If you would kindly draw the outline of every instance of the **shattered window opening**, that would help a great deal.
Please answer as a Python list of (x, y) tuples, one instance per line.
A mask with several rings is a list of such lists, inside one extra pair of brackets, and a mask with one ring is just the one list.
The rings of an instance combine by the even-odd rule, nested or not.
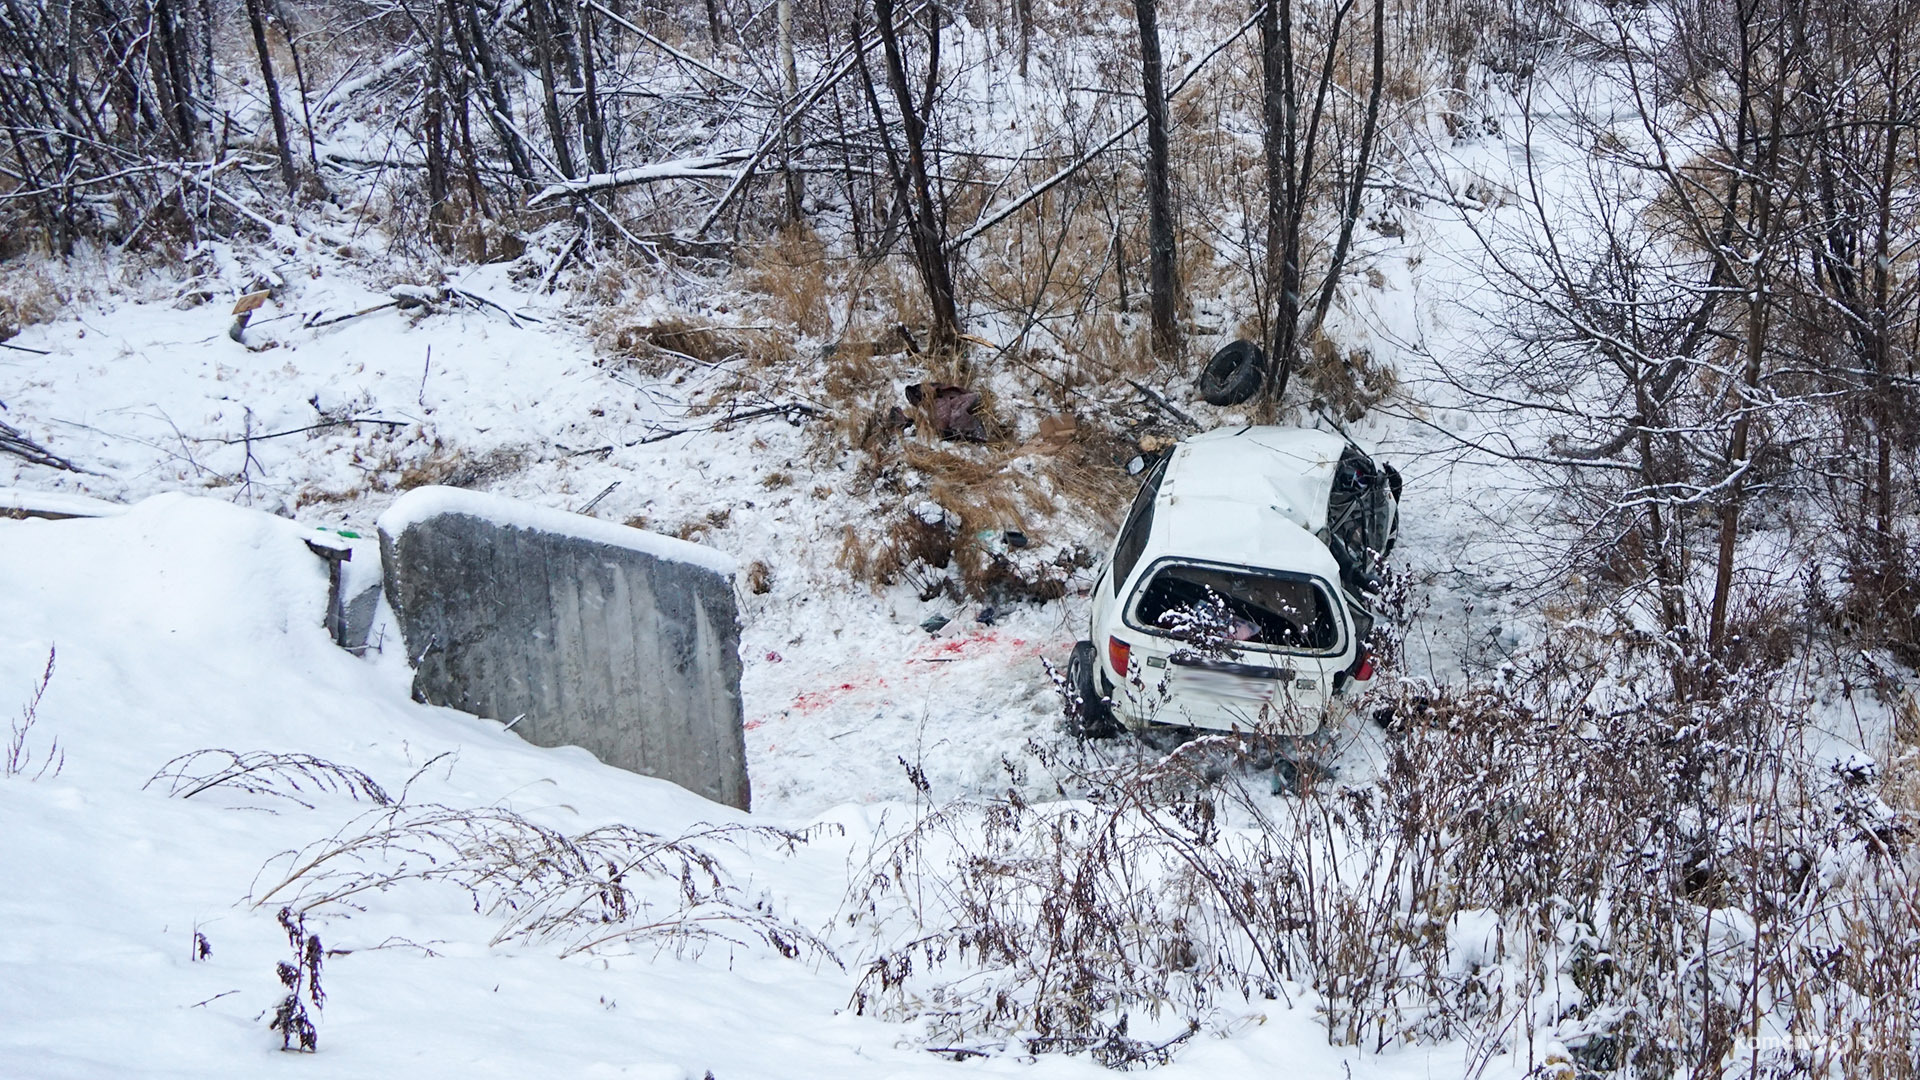
[(1137, 628), (1161, 637), (1178, 637), (1177, 628), (1198, 623), (1231, 626), (1233, 639), (1243, 645), (1327, 653), (1340, 644), (1340, 627), (1326, 592), (1307, 577), (1171, 562), (1156, 568), (1137, 593), (1132, 621)]

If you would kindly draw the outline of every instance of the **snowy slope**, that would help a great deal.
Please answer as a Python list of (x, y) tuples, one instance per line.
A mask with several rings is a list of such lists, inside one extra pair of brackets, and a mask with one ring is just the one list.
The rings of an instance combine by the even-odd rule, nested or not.
[[(0, 1075), (11, 1077), (254, 1076), (291, 1069), (309, 1076), (588, 1076), (695, 1077), (886, 1076), (959, 1073), (1046, 1077), (1106, 1075), (1086, 1057), (1001, 1058), (957, 1066), (915, 1047), (906, 1028), (852, 1015), (846, 1008), (855, 977), (815, 954), (789, 960), (754, 942), (679, 949), (643, 943), (562, 959), (554, 944), (487, 944), (503, 920), (477, 912), (455, 888), (415, 882), (316, 912), (311, 925), (337, 954), (327, 959), (318, 1055), (284, 1057), (265, 1022), (282, 993), (271, 969), (287, 950), (271, 904), (256, 909), (243, 899), (271, 878), (274, 856), (347, 827), (369, 804), (310, 788), (299, 803), (220, 788), (184, 800), (147, 781), (174, 756), (202, 748), (308, 753), (367, 773), (411, 804), (507, 808), (567, 832), (618, 822), (667, 835), (745, 817), (666, 784), (599, 765), (581, 751), (532, 748), (493, 722), (408, 701), (406, 668), (392, 653), (361, 661), (333, 647), (319, 626), (325, 578), (298, 525), (223, 502), (172, 495), (145, 501), (118, 518), (0, 522), (0, 686), (24, 702), (53, 647), (56, 666), (27, 739), (38, 756), (56, 739), (65, 759), (57, 774), (0, 778), (0, 926), (0, 985), (9, 1019), (0, 1028)], [(795, 851), (757, 840), (715, 850), (742, 891), (857, 961), (858, 938), (834, 939), (836, 915), (851, 870), (885, 807), (834, 809)], [(1351, 1066), (1357, 1076), (1444, 1076), (1463, 1067), (1459, 1047), (1359, 1056), (1329, 1048), (1309, 1009), (1283, 1010), (1246, 1010), (1231, 1036), (1193, 1044), (1163, 1076), (1237, 1075), (1283, 1068), (1318, 1076)], [(196, 930), (212, 945), (206, 960), (192, 959)], [(662, 884), (653, 899), (668, 904), (674, 886)]]

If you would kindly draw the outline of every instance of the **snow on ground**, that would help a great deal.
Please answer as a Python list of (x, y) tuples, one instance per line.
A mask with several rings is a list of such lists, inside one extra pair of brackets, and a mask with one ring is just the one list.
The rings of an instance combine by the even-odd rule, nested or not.
[[(84, 496), (135, 505), (118, 518), (57, 522), (0, 520), (0, 712), (28, 699), (51, 647), (58, 654), (31, 745), (58, 738), (66, 763), (57, 776), (0, 778), (0, 1001), (0, 1076), (253, 1075), (287, 1067), (325, 1076), (393, 1075), (882, 1076), (967, 1070), (1026, 1076), (1105, 1075), (1087, 1058), (1003, 1056), (954, 1066), (915, 1047), (912, 1030), (848, 1013), (855, 974), (753, 944), (561, 959), (552, 944), (487, 944), (500, 927), (456, 892), (415, 887), (370, 896), (362, 912), (317, 923), (331, 948), (319, 1056), (282, 1059), (264, 1018), (281, 994), (271, 969), (287, 948), (272, 911), (243, 903), (266, 862), (345, 826), (367, 805), (323, 793), (311, 809), (208, 794), (184, 801), (144, 784), (174, 756), (202, 748), (304, 752), (364, 770), (393, 792), (414, 776), (409, 801), (510, 809), (569, 832), (618, 821), (667, 834), (740, 816), (663, 783), (605, 768), (579, 750), (532, 748), (494, 722), (411, 703), (404, 660), (393, 647), (358, 660), (332, 647), (319, 627), (325, 575), (300, 538), (309, 526), (366, 534), (403, 484), (433, 478), (576, 511), (684, 535), (771, 570), (768, 593), (741, 591), (747, 743), (757, 822), (793, 828), (833, 823), (792, 854), (756, 841), (724, 858), (733, 876), (787, 919), (856, 954), (834, 927), (845, 884), (883, 816), (914, 795), (903, 762), (923, 768), (936, 799), (1002, 791), (1027, 742), (1057, 740), (1057, 705), (1038, 660), (1060, 661), (1085, 624), (1084, 598), (1004, 609), (987, 625), (974, 606), (848, 587), (836, 562), (844, 528), (885, 509), (857, 486), (853, 456), (822, 454), (813, 433), (775, 413), (719, 429), (692, 405), (736, 371), (661, 378), (595, 365), (593, 343), (562, 299), (533, 294), (498, 265), (454, 273), (449, 284), (486, 300), (326, 321), (384, 303), (409, 272), (287, 237), (280, 250), (245, 256), (212, 244), (130, 300), (90, 301), (12, 341), (48, 355), (0, 350), (0, 398), (9, 421), (90, 471), (63, 474), (1, 458), (0, 485), (85, 509)], [(1405, 241), (1364, 238), (1383, 287), (1354, 290), (1339, 330), (1395, 366), (1414, 401), (1358, 428), (1408, 478), (1399, 559), (1416, 583), (1406, 668), (1424, 678), (1484, 674), (1534, 632), (1514, 527), (1541, 509), (1522, 472), (1464, 456), (1459, 440), (1485, 433), (1439, 396), (1431, 358), (1478, 346), (1497, 309), (1472, 288), (1478, 248), (1459, 212), (1436, 202), (1409, 216)], [(1181, 1051), (1167, 1077), (1291, 1069), (1306, 1075), (1459, 1076), (1465, 1047), (1407, 1048), (1375, 1056), (1328, 1048), (1309, 998), (1293, 1009), (1259, 1008)], [(1490, 138), (1454, 146), (1446, 168), (1459, 179), (1512, 169), (1510, 146)], [(227, 336), (230, 300), (269, 274), (284, 285), (236, 343)], [(1054, 520), (1043, 546), (1105, 548), (1096, 514)], [(1379, 736), (1356, 725), (1342, 767), (1357, 780), (1379, 759)], [(1877, 738), (1846, 702), (1834, 702), (1829, 725)], [(740, 408), (803, 399), (808, 387), (770, 386)], [(214, 948), (205, 962), (188, 958), (197, 928)], [(1033, 796), (1053, 793), (1042, 770), (1026, 771)], [(919, 627), (933, 613), (953, 620), (934, 635)]]
[[(846, 1007), (857, 976), (816, 958), (783, 959), (765, 945), (710, 943), (702, 950), (639, 946), (562, 960), (551, 944), (485, 944), (501, 925), (452, 887), (413, 884), (357, 897), (357, 909), (314, 918), (328, 949), (318, 1055), (283, 1057), (265, 1022), (282, 993), (272, 968), (287, 952), (271, 903), (255, 909), (243, 898), (271, 887), (276, 856), (344, 828), (369, 806), (333, 792), (303, 792), (311, 807), (217, 788), (184, 800), (147, 781), (173, 757), (202, 748), (303, 752), (364, 771), (412, 804), (508, 808), (570, 833), (617, 821), (672, 836), (701, 823), (747, 819), (667, 784), (600, 765), (578, 750), (532, 748), (494, 722), (410, 702), (405, 662), (390, 651), (363, 661), (334, 647), (319, 626), (326, 582), (301, 525), (211, 499), (166, 494), (110, 519), (0, 522), (0, 685), (24, 702), (51, 648), (56, 663), (28, 742), (39, 756), (57, 739), (65, 764), (56, 774), (0, 778), (1, 974), (10, 1022), (0, 1028), (0, 1074), (11, 1077), (254, 1076), (291, 1068), (306, 1076), (595, 1076), (682, 1077), (887, 1076), (959, 1072), (1041, 1077), (1106, 1075), (1087, 1057), (998, 1058), (955, 1066), (916, 1047), (907, 1028), (853, 1015)], [(1193, 1044), (1163, 1076), (1237, 1075), (1281, 1066), (1320, 1076), (1351, 1066), (1358, 1076), (1446, 1076), (1464, 1066), (1457, 1046), (1366, 1055), (1329, 1048), (1311, 1013), (1254, 1002), (1229, 1037)], [(751, 840), (721, 858), (746, 893), (853, 955), (858, 943), (834, 937), (843, 889), (886, 806), (843, 806), (817, 818), (835, 825), (793, 851)], [(205, 934), (212, 955), (193, 960), (195, 932)], [(670, 901), (670, 881), (652, 890), (655, 902)]]

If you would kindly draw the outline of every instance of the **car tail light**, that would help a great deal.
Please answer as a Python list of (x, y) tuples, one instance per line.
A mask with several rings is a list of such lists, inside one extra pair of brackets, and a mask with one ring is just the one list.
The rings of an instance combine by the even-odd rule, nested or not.
[(1374, 657), (1370, 649), (1363, 648), (1359, 659), (1353, 671), (1352, 678), (1356, 681), (1368, 681), (1375, 675)]
[(1116, 674), (1123, 679), (1127, 676), (1130, 659), (1130, 644), (1116, 637), (1110, 637), (1108, 653), (1110, 665)]

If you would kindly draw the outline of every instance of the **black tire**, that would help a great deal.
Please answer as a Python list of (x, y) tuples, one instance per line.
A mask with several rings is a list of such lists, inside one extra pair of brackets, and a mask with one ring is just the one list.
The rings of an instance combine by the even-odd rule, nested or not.
[(1250, 399), (1259, 391), (1266, 372), (1266, 357), (1258, 345), (1240, 338), (1230, 343), (1214, 354), (1202, 371), (1199, 380), (1199, 390), (1204, 400), (1215, 406), (1228, 406), (1240, 404)]
[(1067, 675), (1080, 699), (1080, 708), (1078, 717), (1069, 717), (1068, 725), (1069, 733), (1082, 738), (1104, 739), (1117, 736), (1123, 731), (1106, 700), (1099, 690), (1096, 670), (1097, 664), (1095, 648), (1091, 641), (1079, 641), (1075, 646), (1069, 660)]

